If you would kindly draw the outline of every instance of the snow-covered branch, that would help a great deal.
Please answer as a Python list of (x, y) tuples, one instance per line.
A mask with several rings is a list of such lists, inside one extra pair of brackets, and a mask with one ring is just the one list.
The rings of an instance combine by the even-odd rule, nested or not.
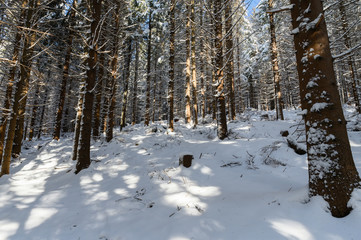
[(342, 53), (332, 57), (334, 59), (340, 58), (350, 54), (357, 49), (361, 47), (361, 43), (360, 43), (355, 46)]
[(266, 13), (271, 14), (280, 12), (290, 10), (292, 10), (294, 6), (294, 4), (292, 4), (278, 8), (274, 9), (270, 9), (266, 11)]

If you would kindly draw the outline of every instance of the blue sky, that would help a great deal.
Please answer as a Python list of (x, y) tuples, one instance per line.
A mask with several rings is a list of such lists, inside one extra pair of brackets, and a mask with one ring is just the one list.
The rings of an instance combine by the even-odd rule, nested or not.
[(249, 8), (251, 9), (255, 7), (256, 7), (256, 6), (260, 0), (250, 0), (251, 3)]

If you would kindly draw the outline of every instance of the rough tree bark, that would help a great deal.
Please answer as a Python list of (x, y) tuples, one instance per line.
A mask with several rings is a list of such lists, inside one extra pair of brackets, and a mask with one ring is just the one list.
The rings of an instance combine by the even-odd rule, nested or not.
[(147, 60), (147, 67), (146, 86), (146, 96), (145, 115), (145, 120), (144, 124), (147, 126), (149, 125), (150, 117), (150, 105), (151, 77), (151, 57), (152, 37), (152, 11), (153, 10), (149, 9), (148, 29), (149, 32), (148, 33)]
[(85, 84), (84, 103), (83, 104), (79, 144), (77, 158), (76, 170), (75, 173), (77, 174), (82, 170), (89, 167), (90, 163), (90, 153), (91, 135), (92, 117), (94, 97), (94, 89), (96, 82), (96, 67), (98, 59), (97, 57), (98, 45), (98, 41), (101, 27), (100, 22), (102, 0), (92, 0), (89, 2), (89, 6), (88, 10), (90, 15), (91, 13), (92, 21), (90, 27), (90, 35), (88, 39), (88, 57), (86, 61), (87, 65), (86, 77)]
[(175, 69), (175, 10), (176, 0), (171, 0), (170, 8), (169, 12), (170, 18), (170, 35), (169, 56), (169, 72), (168, 93), (168, 106), (169, 104), (168, 113), (168, 128), (172, 133), (174, 130), (174, 91)]
[(185, 111), (185, 121), (186, 123), (190, 123), (192, 114), (191, 111), (191, 86), (190, 82), (191, 78), (191, 57), (190, 53), (191, 43), (191, 26), (190, 13), (191, 9), (190, 0), (186, 1), (187, 8), (187, 12), (186, 35), (186, 42), (185, 40), (186, 48), (186, 82), (185, 80), (186, 87), (185, 98), (186, 102)]
[(194, 126), (198, 125), (198, 113), (197, 92), (197, 88), (196, 67), (196, 34), (195, 13), (195, 1), (191, 0), (190, 4), (191, 4), (190, 8), (191, 12), (190, 11), (191, 31), (191, 73), (192, 91), (193, 111), (193, 122)]
[(224, 68), (223, 61), (223, 45), (222, 41), (223, 37), (222, 16), (222, 6), (223, 0), (214, 0), (214, 16), (215, 38), (215, 44), (216, 54), (215, 58), (216, 74), (215, 79), (217, 88), (216, 92), (217, 112), (217, 135), (219, 139), (223, 140), (227, 135), (227, 123), (225, 105), (224, 87), (224, 83), (223, 68)]
[(293, 7), (291, 12), (297, 63), (302, 108), (305, 112), (305, 121), (307, 141), (307, 145), (309, 181), (309, 192), (310, 196), (318, 195), (323, 197), (328, 203), (332, 215), (336, 217), (343, 217), (349, 214), (351, 209), (347, 205), (353, 190), (359, 186), (360, 179), (356, 168), (353, 159), (347, 134), (346, 123), (343, 113), (332, 61), (326, 25), (324, 18), (322, 0), (291, 0)]

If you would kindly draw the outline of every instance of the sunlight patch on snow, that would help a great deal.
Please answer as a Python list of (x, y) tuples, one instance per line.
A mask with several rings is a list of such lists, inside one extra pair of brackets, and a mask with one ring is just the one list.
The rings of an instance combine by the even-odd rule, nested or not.
[(35, 208), (31, 210), (30, 215), (26, 222), (25, 223), (25, 228), (26, 230), (30, 230), (39, 226), (49, 219), (59, 211), (55, 208)]
[(190, 187), (186, 189), (194, 195), (200, 196), (203, 197), (211, 197), (218, 196), (222, 193), (221, 192), (218, 187), (209, 186), (209, 187), (191, 186)]
[(280, 220), (276, 220), (270, 221), (270, 222), (273, 228), (279, 232), (277, 233), (279, 233), (288, 239), (301, 240), (314, 240), (314, 238), (312, 235), (305, 226), (298, 222), (290, 220), (284, 219), (278, 219)]
[(97, 173), (95, 173), (92, 177), (92, 178), (95, 182), (99, 182), (103, 180), (103, 176), (101, 174)]
[(0, 220), (0, 228), (1, 234), (0, 239), (10, 239), (9, 237), (16, 233), (19, 227), (19, 223), (15, 222), (11, 222), (6, 220)]
[(102, 191), (104, 192), (99, 192), (95, 194), (89, 199), (86, 202), (86, 204), (92, 204), (97, 201), (105, 201), (109, 199), (109, 195), (108, 192), (106, 192)]
[(124, 181), (128, 186), (128, 188), (133, 189), (137, 188), (137, 185), (140, 179), (140, 177), (136, 175), (131, 174), (129, 175), (125, 175), (122, 177)]

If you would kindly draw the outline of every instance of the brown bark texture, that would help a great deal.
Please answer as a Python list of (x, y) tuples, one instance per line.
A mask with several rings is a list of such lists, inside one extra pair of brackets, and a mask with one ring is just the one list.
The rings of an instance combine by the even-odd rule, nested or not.
[(170, 8), (169, 12), (170, 22), (170, 35), (169, 56), (169, 72), (168, 93), (168, 103), (169, 107), (168, 112), (168, 128), (172, 133), (174, 130), (174, 92), (175, 70), (175, 8), (176, 0), (171, 0)]
[(347, 205), (353, 190), (359, 186), (360, 179), (354, 163), (351, 151), (346, 128), (346, 122), (343, 113), (332, 61), (326, 25), (324, 18), (322, 0), (291, 0), (293, 7), (291, 12), (295, 46), (302, 107), (305, 113), (305, 120), (307, 143), (309, 182), (309, 192), (310, 196), (318, 195), (323, 197), (328, 203), (332, 215), (336, 217), (343, 217), (349, 214), (351, 209)]

